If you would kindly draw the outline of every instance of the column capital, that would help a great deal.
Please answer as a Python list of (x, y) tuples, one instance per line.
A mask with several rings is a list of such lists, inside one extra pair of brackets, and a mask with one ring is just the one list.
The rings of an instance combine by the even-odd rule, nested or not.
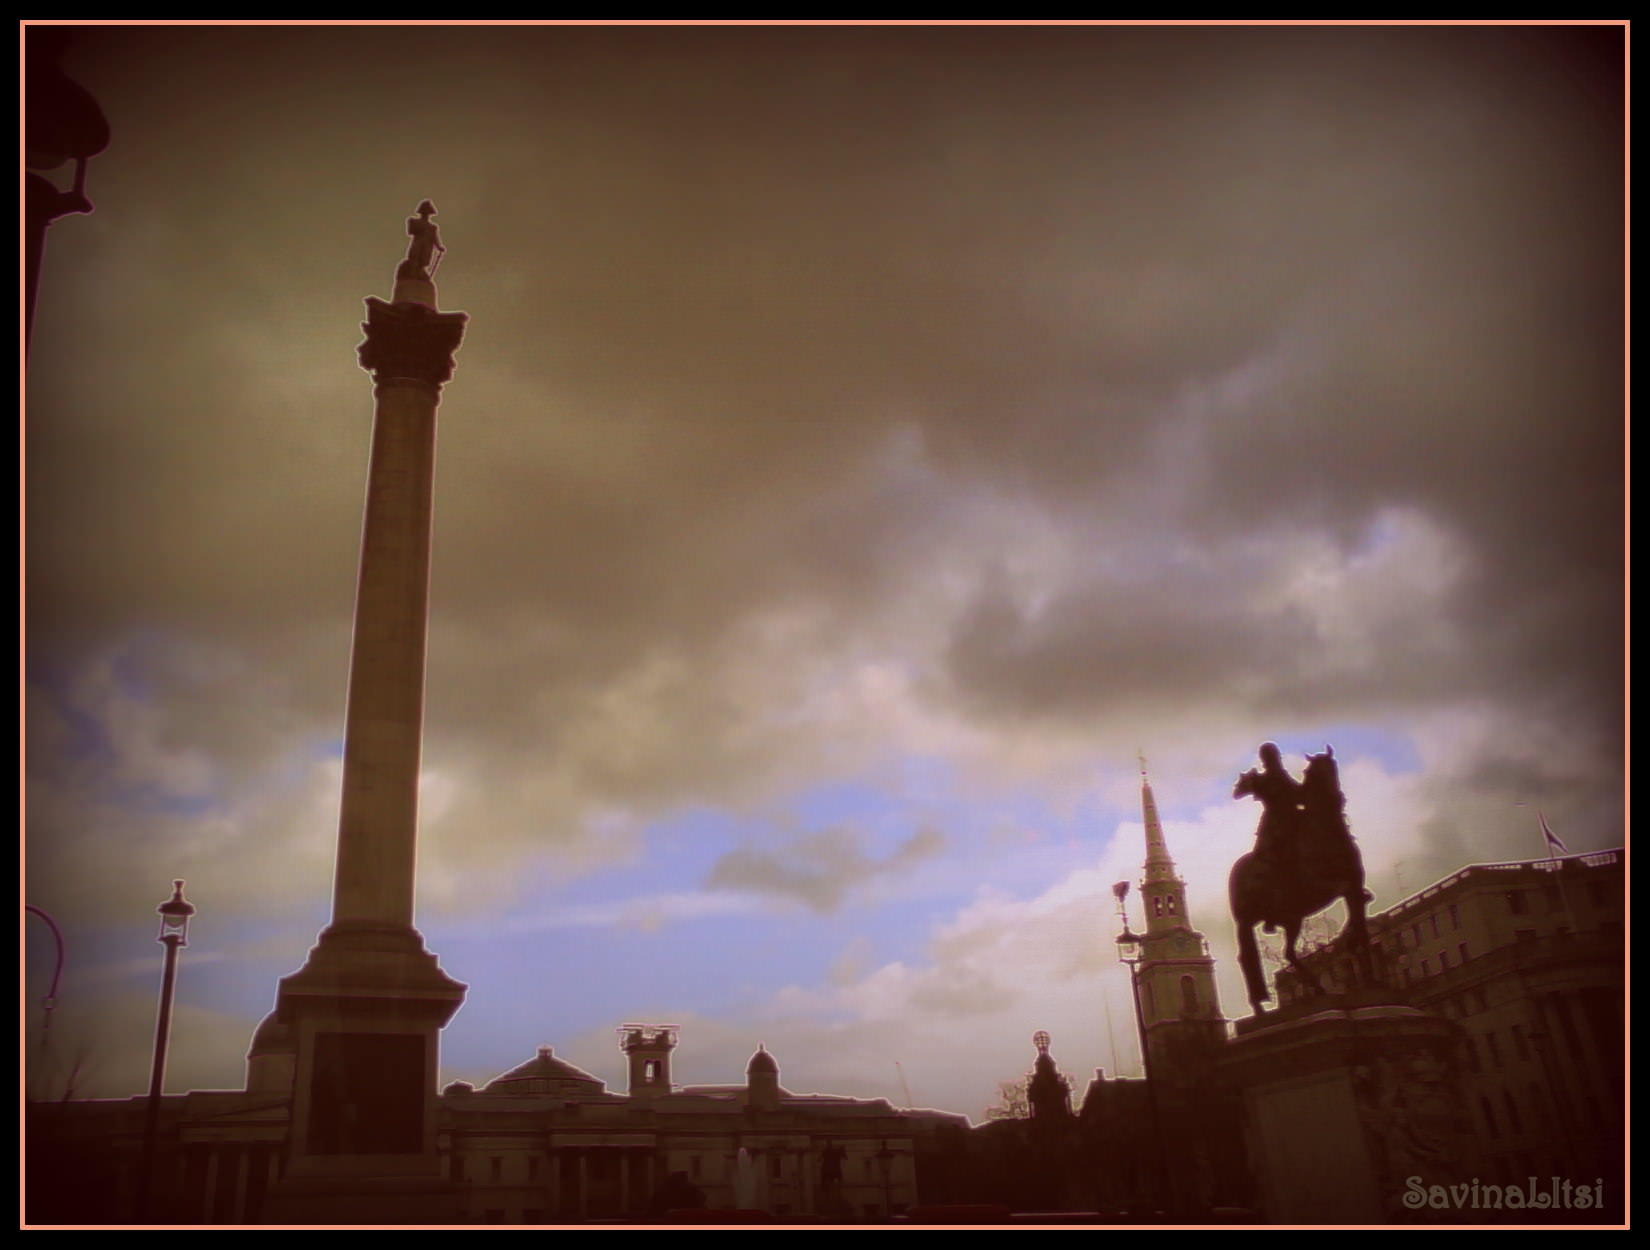
[(372, 373), (379, 386), (394, 380), (410, 380), (438, 388), (452, 377), (455, 353), (460, 345), (468, 318), (463, 312), (441, 312), (420, 304), (408, 302), (390, 303), (372, 296), (366, 299), (367, 320), (361, 325), (367, 339), (357, 347), (361, 367)]

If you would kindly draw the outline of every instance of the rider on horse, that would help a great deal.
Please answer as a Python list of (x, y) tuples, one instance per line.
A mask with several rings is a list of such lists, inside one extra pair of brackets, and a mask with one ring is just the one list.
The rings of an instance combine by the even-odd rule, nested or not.
[(1264, 805), (1253, 852), (1241, 857), (1233, 868), (1228, 888), (1238, 932), (1239, 958), (1251, 1002), (1258, 1015), (1269, 996), (1252, 928), (1258, 924), (1267, 932), (1285, 929), (1285, 960), (1297, 967), (1296, 943), (1303, 920), (1341, 899), (1347, 907), (1346, 942), (1357, 958), (1356, 973), (1362, 984), (1372, 984), (1374, 972), (1369, 959), (1365, 915), (1371, 896), (1365, 888), (1362, 860), (1348, 825), (1333, 748), (1309, 757), (1304, 780), (1296, 781), (1284, 768), (1278, 746), (1265, 742), (1259, 750), (1262, 767), (1241, 774), (1234, 789), (1234, 797), (1254, 797)]
[(1296, 781), (1283, 766), (1281, 753), (1276, 744), (1267, 741), (1258, 749), (1263, 768), (1251, 770), (1239, 776), (1233, 792), (1233, 798), (1252, 796), (1263, 804), (1263, 814), (1257, 829), (1255, 852), (1282, 879), (1292, 884), (1298, 880), (1301, 864), (1301, 844), (1304, 824), (1302, 783)]

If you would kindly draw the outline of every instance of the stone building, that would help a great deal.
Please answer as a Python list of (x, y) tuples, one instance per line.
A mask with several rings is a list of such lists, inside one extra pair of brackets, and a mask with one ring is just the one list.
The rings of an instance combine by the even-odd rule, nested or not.
[[(1625, 850), (1617, 849), (1585, 854), (1465, 867), (1369, 919), (1369, 931), (1381, 975), (1408, 1001), (1460, 1026), (1460, 1059), (1478, 1176), (1489, 1183), (1524, 1183), (1530, 1176), (1567, 1178), (1591, 1184), (1600, 1177), (1619, 1199), (1625, 1137)], [(1280, 1005), (1306, 1004), (1314, 996), (1350, 985), (1343, 940), (1303, 957), (1301, 972), (1283, 971), (1277, 980)]]
[[(669, 1070), (678, 1030), (670, 1026), (628, 1025), (619, 1030), (631, 1077), (623, 1094), (541, 1046), (533, 1057), (477, 1089), (461, 1082), (448, 1085), (437, 1100), (436, 1135), (442, 1170), (460, 1222), (514, 1224), (639, 1220), (686, 1208), (763, 1210), (777, 1220), (883, 1221), (918, 1203), (923, 1174), (934, 1170), (946, 1127), (961, 1132), (967, 1119), (941, 1112), (898, 1110), (887, 1103), (786, 1090), (775, 1057), (759, 1046), (740, 1084), (680, 1086)], [(292, 1038), (272, 1015), (258, 1030), (249, 1053), (246, 1091), (197, 1091), (163, 1100), (153, 1219), (181, 1223), (257, 1223), (271, 1219), (267, 1198), (283, 1174), (291, 1125)], [(144, 1098), (37, 1107), (31, 1133), (75, 1183), (53, 1187), (47, 1174), (31, 1190), (31, 1221), (129, 1222), (141, 1163)], [(346, 1123), (354, 1112), (346, 1092), (338, 1116)]]

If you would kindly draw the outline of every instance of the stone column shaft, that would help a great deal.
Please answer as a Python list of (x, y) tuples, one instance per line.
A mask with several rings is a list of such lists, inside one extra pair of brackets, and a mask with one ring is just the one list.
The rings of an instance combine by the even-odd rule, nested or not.
[(355, 617), (355, 631), (348, 698), (341, 811), (334, 891), (333, 923), (370, 922), (400, 926), (412, 925), (427, 628), (437, 393), (435, 387), (412, 380), (390, 379), (378, 385)]
[(399, 285), (395, 304), (369, 298), (359, 359), (375, 378), (375, 412), (355, 613), (338, 848), (334, 886), (333, 926), (345, 929), (370, 927), (412, 930), (429, 590), (436, 424), (441, 385), (450, 378), (467, 317), (404, 298)]

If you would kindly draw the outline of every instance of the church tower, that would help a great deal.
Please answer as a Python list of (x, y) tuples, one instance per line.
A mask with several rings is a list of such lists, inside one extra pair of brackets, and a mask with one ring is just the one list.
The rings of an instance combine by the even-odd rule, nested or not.
[(1141, 1011), (1155, 1075), (1169, 1085), (1194, 1079), (1226, 1038), (1226, 1026), (1219, 1005), (1214, 966), (1204, 934), (1193, 928), (1187, 909), (1185, 886), (1169, 853), (1143, 758), (1141, 764), (1143, 818), (1145, 827), (1146, 856), (1140, 889), (1147, 916), (1138, 973)]

